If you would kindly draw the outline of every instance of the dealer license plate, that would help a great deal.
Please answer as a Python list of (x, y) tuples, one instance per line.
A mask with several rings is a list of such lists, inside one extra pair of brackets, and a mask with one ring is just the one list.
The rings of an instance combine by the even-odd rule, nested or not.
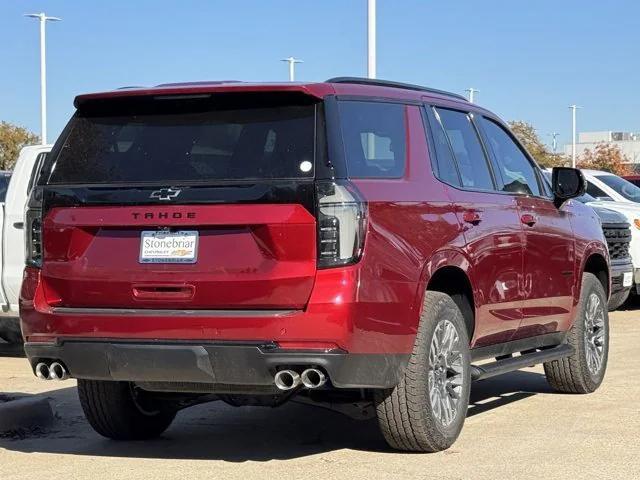
[(141, 231), (141, 237), (139, 263), (195, 263), (197, 260), (198, 231), (177, 231), (173, 232), (165, 231)]

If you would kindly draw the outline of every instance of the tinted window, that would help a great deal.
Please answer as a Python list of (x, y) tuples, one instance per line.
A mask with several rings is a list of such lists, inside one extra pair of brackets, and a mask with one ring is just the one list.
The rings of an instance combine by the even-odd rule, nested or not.
[(436, 109), (438, 116), (446, 133), (458, 164), (462, 185), (466, 187), (490, 190), (494, 188), (490, 170), (477, 133), (468, 115), (461, 112), (444, 109)]
[(0, 172), (0, 202), (4, 202), (5, 200), (7, 190), (9, 182), (11, 177), (11, 173), (7, 172)]
[(592, 196), (598, 199), (610, 199), (610, 198), (607, 193), (606, 193), (601, 189), (592, 183), (591, 182), (587, 182), (587, 193)]
[(495, 156), (499, 168), (501, 172), (504, 184), (503, 191), (517, 193), (540, 195), (540, 190), (534, 167), (519, 147), (512, 139), (508, 133), (500, 126), (491, 120), (483, 118), (483, 126), (488, 139), (489, 145)]
[(640, 188), (627, 180), (615, 175), (601, 175), (596, 178), (624, 197), (626, 199), (635, 202), (640, 202)]
[(156, 100), (152, 107), (146, 104), (121, 112), (113, 101), (110, 110), (78, 114), (72, 121), (71, 131), (56, 160), (49, 179), (49, 183), (98, 183), (192, 181), (313, 177), (315, 133), (315, 105), (291, 105), (241, 108), (227, 105), (217, 106), (214, 97), (209, 101), (182, 101)]
[(405, 167), (406, 145), (405, 105), (397, 104), (376, 102), (342, 101), (339, 105), (340, 120), (349, 176), (356, 178), (398, 178), (403, 176)]
[(437, 175), (442, 181), (455, 186), (460, 186), (460, 180), (455, 161), (445, 133), (440, 123), (436, 121), (431, 123), (433, 140), (437, 163)]
[(27, 188), (27, 195), (30, 194), (33, 187), (37, 182), (36, 181), (40, 174), (42, 167), (47, 156), (47, 152), (43, 152), (38, 155), (34, 164), (29, 181)]

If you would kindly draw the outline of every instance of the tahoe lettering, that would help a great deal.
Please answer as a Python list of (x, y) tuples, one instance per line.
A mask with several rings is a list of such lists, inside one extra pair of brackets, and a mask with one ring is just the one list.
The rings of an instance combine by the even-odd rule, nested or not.
[(196, 212), (133, 212), (132, 215), (135, 220), (143, 219), (148, 220), (159, 219), (157, 220), (176, 219), (196, 219)]

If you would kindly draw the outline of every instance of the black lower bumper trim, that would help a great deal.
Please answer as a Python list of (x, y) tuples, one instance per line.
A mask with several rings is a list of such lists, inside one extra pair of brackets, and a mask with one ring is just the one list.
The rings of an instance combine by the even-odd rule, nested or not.
[(397, 384), (408, 361), (409, 355), (401, 354), (359, 354), (272, 350), (264, 350), (258, 345), (151, 343), (104, 341), (67, 341), (61, 344), (25, 343), (25, 351), (33, 367), (41, 360), (61, 360), (73, 377), (81, 379), (145, 382), (181, 382), (264, 387), (274, 385), (273, 377), (278, 367), (296, 367), (315, 366), (323, 368), (328, 374), (333, 386), (337, 388), (391, 388)]
[(633, 277), (634, 268), (632, 263), (630, 257), (625, 260), (615, 260), (611, 261), (610, 275), (611, 277), (611, 293), (616, 293), (623, 290), (629, 290), (632, 288), (632, 284), (626, 287), (623, 286), (623, 277), (625, 273), (631, 273)]

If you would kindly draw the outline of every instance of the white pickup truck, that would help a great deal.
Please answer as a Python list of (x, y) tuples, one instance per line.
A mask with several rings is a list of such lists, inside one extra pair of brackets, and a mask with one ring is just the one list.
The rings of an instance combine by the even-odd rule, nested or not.
[(0, 338), (11, 343), (16, 343), (22, 341), (19, 323), (18, 299), (20, 291), (25, 260), (24, 233), (24, 217), (26, 201), (37, 177), (44, 158), (51, 149), (51, 145), (26, 146), (21, 150), (8, 186), (4, 203), (0, 203), (0, 224), (2, 233), (0, 255), (1, 278), (0, 291)]

